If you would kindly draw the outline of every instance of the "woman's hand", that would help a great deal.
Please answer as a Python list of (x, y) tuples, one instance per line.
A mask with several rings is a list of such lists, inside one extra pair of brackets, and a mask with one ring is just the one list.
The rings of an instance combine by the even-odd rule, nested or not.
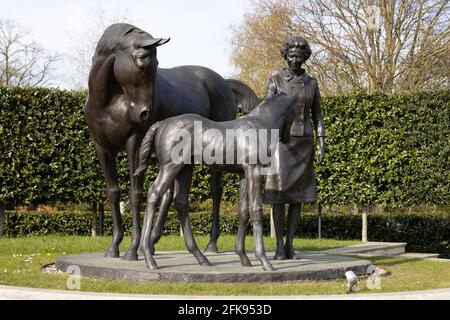
[(319, 137), (319, 147), (317, 159), (317, 164), (321, 164), (325, 155), (325, 138), (323, 137)]

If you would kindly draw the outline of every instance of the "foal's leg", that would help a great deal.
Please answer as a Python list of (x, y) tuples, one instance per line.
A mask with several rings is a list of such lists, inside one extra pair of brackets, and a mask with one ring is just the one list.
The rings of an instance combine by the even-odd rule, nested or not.
[(157, 269), (158, 267), (154, 259), (151, 251), (150, 240), (152, 228), (152, 223), (154, 214), (159, 203), (163, 195), (169, 188), (173, 183), (176, 176), (179, 171), (180, 167), (171, 166), (170, 168), (166, 167), (161, 167), (157, 178), (150, 189), (148, 195), (146, 212), (144, 220), (142, 236), (141, 241), (141, 248), (144, 254), (146, 264), (149, 269)]
[(199, 249), (197, 244), (194, 238), (191, 226), (188, 215), (188, 205), (189, 191), (192, 178), (193, 166), (189, 165), (183, 168), (176, 178), (175, 187), (175, 197), (174, 202), (178, 215), (183, 233), (186, 246), (189, 252), (193, 254), (201, 265), (206, 266), (211, 266), (211, 263), (209, 261), (202, 253)]
[(167, 191), (164, 195), (161, 201), (160, 207), (155, 225), (152, 230), (151, 235), (150, 242), (152, 255), (155, 251), (155, 246), (162, 236), (164, 224), (167, 218), (169, 209), (173, 200), (174, 190), (173, 184)]
[(119, 246), (123, 238), (124, 233), (123, 228), (119, 204), (120, 198), (120, 190), (118, 180), (118, 176), (116, 168), (116, 159), (115, 154), (113, 154), (96, 143), (95, 142), (95, 147), (98, 158), (102, 167), (107, 189), (107, 196), (111, 207), (113, 224), (113, 240), (105, 255), (107, 257), (119, 258)]
[(247, 224), (249, 219), (248, 200), (248, 193), (246, 180), (244, 174), (240, 174), (240, 186), (239, 209), (238, 213), (239, 217), (239, 226), (235, 244), (235, 250), (236, 254), (240, 257), (242, 266), (252, 266), (251, 262), (246, 254), (245, 247), (245, 240), (247, 228)]
[(261, 262), (263, 269), (267, 271), (273, 271), (274, 269), (271, 263), (267, 257), (265, 252), (263, 234), (263, 218), (262, 195), (262, 177), (257, 166), (250, 166), (245, 169), (246, 178), (248, 190), (249, 204), (250, 212), (252, 216), (255, 248), (255, 255)]
[(138, 157), (141, 140), (138, 136), (134, 135), (129, 138), (126, 144), (126, 152), (128, 156), (129, 165), (130, 181), (129, 199), (130, 199), (132, 210), (132, 241), (130, 246), (123, 258), (124, 260), (137, 261), (138, 257), (137, 250), (138, 250), (141, 236), (140, 215), (140, 211), (141, 207), (145, 174), (142, 174), (137, 177), (133, 176), (139, 164), (139, 159)]
[(220, 233), (220, 204), (223, 192), (223, 174), (215, 170), (211, 170), (211, 177), (210, 182), (213, 202), (212, 221), (210, 240), (204, 252), (218, 252), (217, 241), (219, 237)]

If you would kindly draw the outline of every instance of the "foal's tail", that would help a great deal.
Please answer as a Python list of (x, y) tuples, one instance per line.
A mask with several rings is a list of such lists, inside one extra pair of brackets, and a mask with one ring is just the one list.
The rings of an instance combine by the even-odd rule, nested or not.
[(135, 177), (139, 176), (146, 170), (149, 159), (150, 161), (151, 148), (157, 133), (160, 126), (160, 122), (157, 122), (151, 126), (148, 130), (142, 141), (139, 152), (139, 166), (136, 170), (134, 174)]
[(234, 79), (226, 79), (231, 88), (235, 96), (236, 101), (238, 109), (239, 109), (245, 114), (249, 113), (261, 102), (253, 90), (246, 84), (241, 81)]

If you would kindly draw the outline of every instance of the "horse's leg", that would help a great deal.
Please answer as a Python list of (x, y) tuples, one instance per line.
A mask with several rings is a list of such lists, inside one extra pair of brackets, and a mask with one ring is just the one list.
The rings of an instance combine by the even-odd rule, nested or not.
[(145, 175), (143, 174), (138, 177), (134, 177), (134, 174), (139, 164), (138, 153), (141, 140), (135, 135), (131, 136), (126, 143), (126, 152), (128, 156), (129, 165), (130, 181), (129, 199), (130, 199), (132, 211), (132, 240), (130, 246), (123, 257), (124, 260), (137, 261), (138, 257), (137, 250), (138, 250), (141, 236), (140, 215), (141, 203), (142, 201), (143, 187)]
[(161, 167), (157, 178), (148, 192), (147, 205), (143, 226), (141, 241), (141, 246), (145, 259), (146, 264), (149, 269), (157, 269), (158, 267), (153, 257), (150, 240), (152, 228), (153, 217), (159, 203), (163, 195), (169, 188), (172, 185), (177, 174), (181, 168), (180, 166), (176, 167)]
[(260, 261), (264, 270), (269, 271), (273, 271), (274, 269), (265, 252), (263, 234), (263, 218), (262, 195), (262, 177), (260, 174), (258, 166), (254, 165), (250, 165), (245, 170), (248, 192), (250, 213), (253, 223), (253, 228), (256, 258)]
[(247, 228), (247, 224), (249, 219), (248, 200), (248, 193), (246, 180), (244, 174), (240, 174), (240, 186), (239, 209), (238, 213), (239, 217), (239, 226), (235, 244), (235, 250), (236, 254), (240, 257), (242, 266), (252, 266), (251, 262), (246, 254), (245, 247), (245, 240)]
[(189, 165), (184, 168), (176, 178), (175, 189), (175, 197), (174, 202), (178, 215), (183, 233), (186, 246), (188, 251), (193, 254), (201, 265), (206, 266), (211, 266), (211, 264), (208, 260), (199, 249), (197, 244), (194, 238), (191, 226), (188, 215), (188, 205), (189, 191), (192, 178), (193, 166)]
[(163, 227), (168, 215), (169, 208), (173, 200), (174, 189), (173, 184), (166, 192), (163, 197), (161, 201), (160, 207), (157, 219), (151, 233), (150, 243), (152, 255), (155, 251), (154, 247), (161, 237), (163, 232)]
[(223, 174), (215, 170), (211, 170), (211, 177), (210, 182), (213, 202), (212, 221), (210, 240), (204, 252), (213, 252), (217, 253), (218, 251), (217, 243), (220, 233), (220, 204), (223, 192)]
[(276, 252), (274, 258), (278, 260), (282, 260), (286, 259), (286, 256), (285, 251), (283, 245), (283, 237), (285, 209), (285, 205), (283, 204), (274, 204), (273, 207), (273, 214), (274, 226), (276, 238)]
[(284, 249), (287, 259), (292, 259), (295, 255), (295, 251), (293, 247), (293, 241), (298, 225), (300, 215), (302, 208), (302, 204), (290, 204), (289, 207), (287, 219), (287, 231), (286, 240), (285, 244)]
[(107, 189), (107, 196), (111, 207), (113, 224), (113, 239), (111, 244), (105, 254), (106, 257), (112, 257), (117, 258), (120, 256), (119, 247), (124, 234), (119, 204), (120, 198), (120, 190), (118, 180), (118, 176), (116, 168), (116, 156), (96, 143), (95, 142), (95, 147), (98, 158), (102, 167)]

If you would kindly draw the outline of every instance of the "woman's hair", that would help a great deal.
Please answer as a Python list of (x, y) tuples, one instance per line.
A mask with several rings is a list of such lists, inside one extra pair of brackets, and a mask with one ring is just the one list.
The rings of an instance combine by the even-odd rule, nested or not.
[(301, 36), (294, 36), (292, 37), (291, 37), (285, 42), (281, 48), (280, 52), (283, 58), (286, 60), (287, 54), (290, 48), (297, 47), (301, 49), (304, 53), (306, 57), (306, 61), (309, 58), (311, 54), (311, 50), (309, 45), (305, 38)]

